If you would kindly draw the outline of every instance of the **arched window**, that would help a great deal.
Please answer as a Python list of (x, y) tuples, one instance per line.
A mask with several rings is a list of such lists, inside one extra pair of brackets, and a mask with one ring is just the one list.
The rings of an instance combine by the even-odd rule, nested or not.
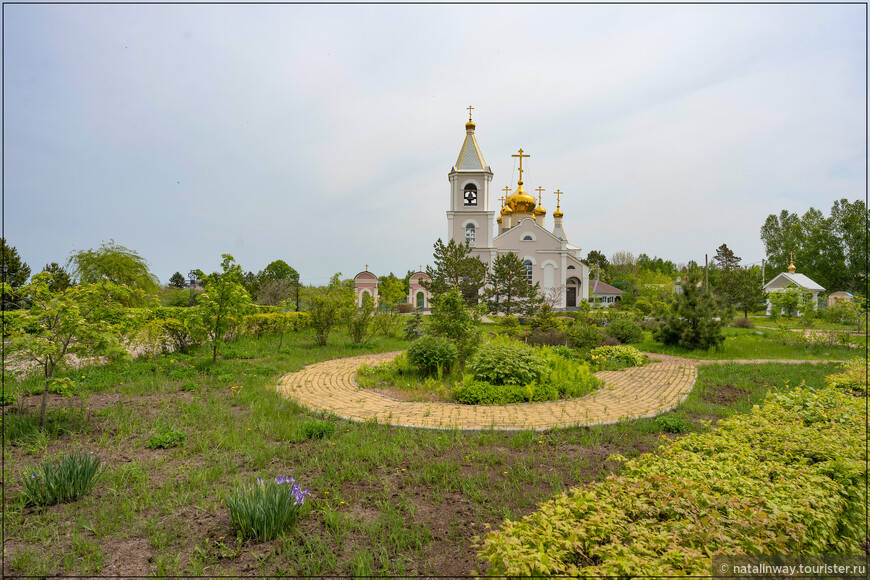
[(524, 264), (525, 273), (528, 285), (532, 285), (532, 281), (533, 267), (531, 260), (526, 260), (522, 263)]
[(531, 235), (527, 235), (522, 238), (522, 241), (534, 241), (532, 236)]
[(416, 305), (418, 309), (422, 309), (424, 307), (425, 301), (424, 293), (421, 291), (417, 293), (416, 300)]
[(467, 224), (465, 230), (465, 236), (466, 240), (470, 243), (474, 243), (476, 239), (476, 229), (474, 224)]
[(463, 193), (463, 202), (464, 206), (477, 206), (477, 200), (478, 196), (477, 191), (477, 187), (472, 183), (470, 183), (465, 186)]

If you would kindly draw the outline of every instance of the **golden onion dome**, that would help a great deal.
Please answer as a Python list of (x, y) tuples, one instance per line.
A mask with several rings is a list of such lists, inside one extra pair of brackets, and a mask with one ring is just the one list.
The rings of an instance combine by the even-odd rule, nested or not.
[(506, 206), (504, 207), (503, 207), (501, 211), (501, 215), (510, 215), (514, 212), (513, 211), (510, 207)]
[(502, 217), (500, 214), (497, 219), (497, 223), (501, 224), (502, 222)]
[(534, 198), (525, 192), (522, 180), (520, 180), (516, 191), (505, 200), (506, 205), (514, 212), (519, 213), (532, 213), (536, 206), (536, 203)]
[(541, 205), (539, 205), (535, 208), (534, 212), (534, 216), (545, 216), (547, 212), (546, 211)]
[(470, 119), (466, 124), (465, 126), (466, 130), (474, 130), (476, 126)]
[(564, 214), (563, 213), (557, 206), (557, 210), (554, 212), (553, 217), (556, 218), (562, 218)]

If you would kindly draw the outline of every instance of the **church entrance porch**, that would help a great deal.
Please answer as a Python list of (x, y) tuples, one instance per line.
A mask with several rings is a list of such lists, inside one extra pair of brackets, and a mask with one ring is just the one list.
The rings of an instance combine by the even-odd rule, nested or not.
[(578, 306), (577, 302), (577, 298), (580, 286), (580, 280), (575, 277), (572, 277), (568, 279), (566, 286), (566, 308), (575, 308)]

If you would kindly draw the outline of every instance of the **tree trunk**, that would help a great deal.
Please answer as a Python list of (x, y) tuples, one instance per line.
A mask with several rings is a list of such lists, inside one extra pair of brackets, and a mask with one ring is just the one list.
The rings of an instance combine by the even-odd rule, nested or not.
[(213, 358), (212, 362), (215, 363), (216, 361), (218, 347), (216, 341), (213, 345)]
[(41, 430), (44, 426), (46, 411), (48, 390), (50, 381), (53, 375), (54, 368), (54, 364), (49, 365), (47, 361), (44, 366), (44, 371), (45, 379), (44, 390), (42, 395), (39, 427)]

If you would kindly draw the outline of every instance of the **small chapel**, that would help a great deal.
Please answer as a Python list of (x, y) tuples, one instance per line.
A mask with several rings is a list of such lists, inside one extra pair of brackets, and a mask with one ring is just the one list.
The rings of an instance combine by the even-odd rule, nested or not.
[[(560, 208), (561, 190), (555, 189), (556, 209), (552, 214), (553, 224), (551, 229), (546, 224), (547, 212), (542, 203), (543, 186), (536, 187), (537, 200), (525, 190), (523, 176), (523, 159), (531, 157), (521, 149), (511, 157), (518, 158), (519, 175), (515, 190), (506, 185), (497, 214), (491, 192), (493, 172), (486, 162), (475, 136), (475, 125), (469, 108), (469, 119), (465, 126), (465, 137), (456, 161), (449, 172), (450, 196), (447, 217), (447, 236), (458, 244), (468, 241), (472, 248), (472, 256), (478, 256), (488, 269), (498, 256), (513, 251), (524, 263), (529, 285), (539, 282), (542, 293), (553, 300), (555, 309), (572, 309), (590, 298), (590, 268), (581, 261), (581, 248), (569, 243), (562, 222), (564, 215)], [(429, 308), (429, 294), (419, 283), (429, 278), (421, 271), (414, 274), (407, 302), (420, 308)], [(358, 303), (362, 304), (363, 294), (370, 293), (377, 301), (377, 277), (366, 269), (354, 278)]]
[(558, 189), (553, 192), (556, 197), (556, 210), (552, 213), (553, 225), (551, 230), (546, 223), (547, 212), (542, 203), (543, 186), (534, 189), (538, 194), (537, 200), (525, 190), (523, 176), (523, 159), (531, 157), (521, 149), (511, 157), (519, 159), (519, 178), (515, 189), (505, 186), (497, 217), (491, 194), (493, 172), (486, 162), (475, 136), (475, 125), (470, 116), (465, 126), (465, 138), (456, 161), (448, 175), (450, 186), (450, 204), (447, 212), (448, 238), (460, 244), (467, 240), (473, 248), (472, 255), (478, 256), (488, 267), (501, 253), (513, 252), (524, 262), (529, 283), (539, 282), (543, 293), (554, 298), (555, 309), (568, 309), (577, 307), (582, 300), (589, 300), (589, 267), (581, 261), (581, 248), (569, 243), (562, 222), (564, 215), (560, 208), (560, 196), (564, 194)]

